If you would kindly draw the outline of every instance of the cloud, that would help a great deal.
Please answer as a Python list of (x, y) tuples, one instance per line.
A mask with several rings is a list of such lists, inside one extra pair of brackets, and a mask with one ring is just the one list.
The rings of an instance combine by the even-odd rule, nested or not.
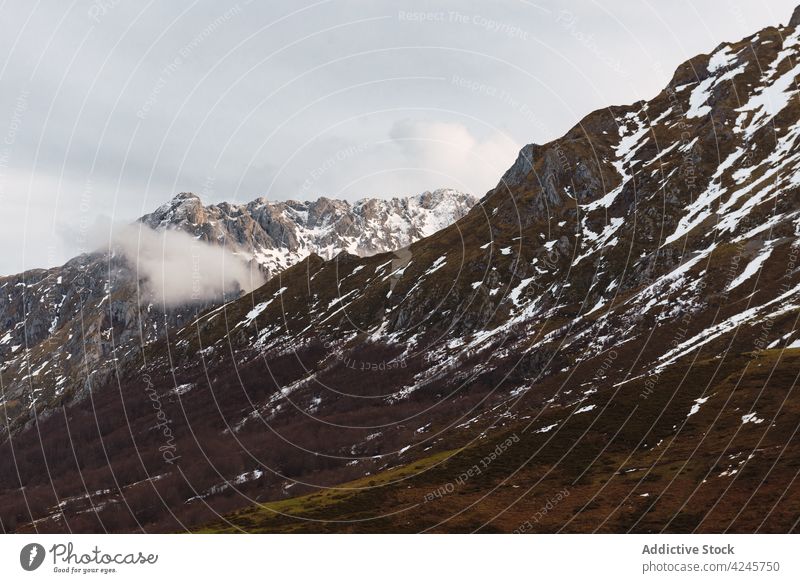
[(422, 168), (451, 177), (454, 184), (468, 185), (473, 193), (480, 196), (495, 186), (506, 169), (514, 162), (521, 146), (505, 134), (495, 131), (482, 140), (477, 137), (464, 125), (456, 122), (447, 122), (412, 120), (404, 120), (394, 123), (389, 136), (395, 145), (401, 149), (409, 167)]
[(185, 232), (172, 230), (156, 231), (143, 224), (113, 225), (109, 241), (114, 251), (122, 253), (144, 283), (144, 291), (148, 301), (155, 301), (169, 307), (195, 302), (217, 300), (253, 290), (267, 281), (255, 265), (244, 260), (227, 249), (200, 241)]

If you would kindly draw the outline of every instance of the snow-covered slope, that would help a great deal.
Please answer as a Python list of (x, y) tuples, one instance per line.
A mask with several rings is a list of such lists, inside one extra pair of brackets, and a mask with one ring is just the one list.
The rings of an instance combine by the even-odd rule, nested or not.
[[(302, 342), (293, 332), (345, 339), (359, 328), (370, 334), (371, 341), (403, 346), (404, 359), (423, 353), (430, 364), (413, 390), (444, 379), (452, 364), (483, 353), (482, 370), (508, 365), (507, 356), (542, 351), (571, 366), (614, 348), (633, 345), (640, 354), (631, 373), (651, 374), (700, 348), (741, 340), (770, 322), (767, 345), (780, 346), (800, 336), (787, 328), (800, 302), (800, 277), (797, 238), (800, 233), (800, 130), (797, 79), (800, 74), (800, 28), (769, 28), (737, 43), (725, 44), (680, 66), (668, 88), (650, 101), (592, 113), (562, 139), (547, 145), (528, 145), (500, 183), (467, 218), (410, 247), (408, 254), (318, 265), (322, 273), (313, 280), (311, 303), (287, 314), (286, 306), (309, 295), (305, 280), (283, 291), (282, 299), (248, 323), (258, 336), (242, 337), (241, 345), (261, 353)], [(337, 274), (334, 283), (322, 276), (328, 270)], [(538, 376), (559, 371), (544, 365)], [(676, 325), (681, 324), (682, 335), (673, 341)], [(232, 340), (224, 329), (218, 343)]]

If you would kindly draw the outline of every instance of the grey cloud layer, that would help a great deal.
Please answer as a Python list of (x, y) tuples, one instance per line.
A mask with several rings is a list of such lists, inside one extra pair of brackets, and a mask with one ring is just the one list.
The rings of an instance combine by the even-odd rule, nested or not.
[(397, 195), (450, 186), (482, 195), (512, 162), (521, 144), (558, 137), (591, 109), (651, 96), (665, 84), (679, 61), (760, 27), (788, 20), (795, 0), (734, 0), (723, 5), (713, 0), (636, 3), (618, 0), (591, 3), (578, 1), (419, 2), (295, 1), (246, 2), (186, 1), (145, 4), (124, 0), (89, 0), (73, 5), (47, 0), (38, 4), (6, 3), (0, 11), (0, 181), (0, 245), (21, 251), (0, 257), (0, 274), (61, 262), (81, 249), (76, 237), (61, 237), (102, 213), (127, 221), (151, 210), (179, 191), (196, 191), (209, 202), (250, 200), (262, 194), (274, 199)]

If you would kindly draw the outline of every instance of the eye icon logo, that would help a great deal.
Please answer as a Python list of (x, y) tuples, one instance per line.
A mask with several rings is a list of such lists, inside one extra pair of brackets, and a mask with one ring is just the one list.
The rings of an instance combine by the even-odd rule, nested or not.
[(45, 558), (45, 548), (41, 545), (34, 542), (23, 547), (20, 553), (20, 563), (23, 569), (27, 571), (33, 571), (39, 568), (42, 564)]

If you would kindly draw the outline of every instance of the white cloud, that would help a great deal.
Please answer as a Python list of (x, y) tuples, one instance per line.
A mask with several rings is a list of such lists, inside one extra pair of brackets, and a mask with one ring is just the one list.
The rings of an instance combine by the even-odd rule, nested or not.
[(495, 131), (483, 139), (476, 137), (465, 125), (455, 122), (445, 122), (410, 120), (403, 120), (395, 123), (389, 136), (404, 154), (406, 166), (413, 168), (420, 168), (452, 177), (454, 183), (468, 185), (470, 191), (480, 196), (495, 186), (504, 172), (515, 160), (521, 145), (502, 133)]
[(185, 232), (172, 230), (156, 231), (142, 224), (130, 225), (114, 225), (109, 243), (115, 251), (123, 254), (145, 284), (146, 301), (155, 301), (169, 307), (195, 301), (220, 300), (224, 294), (235, 294), (240, 291), (247, 292), (264, 284), (265, 279), (256, 266), (247, 262), (227, 249), (200, 241)]

